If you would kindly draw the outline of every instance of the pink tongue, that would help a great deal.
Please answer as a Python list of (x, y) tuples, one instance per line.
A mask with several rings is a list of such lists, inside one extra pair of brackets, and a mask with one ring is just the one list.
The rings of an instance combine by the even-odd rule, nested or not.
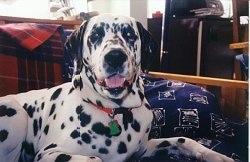
[(105, 80), (107, 87), (112, 88), (123, 87), (124, 81), (125, 81), (124, 77), (123, 77), (119, 75), (115, 75), (106, 79)]

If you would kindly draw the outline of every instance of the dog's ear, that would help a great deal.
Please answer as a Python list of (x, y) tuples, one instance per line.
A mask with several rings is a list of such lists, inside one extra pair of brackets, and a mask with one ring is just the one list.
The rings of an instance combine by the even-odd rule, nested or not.
[(149, 32), (149, 31), (146, 30), (140, 22), (136, 22), (139, 32), (141, 39), (141, 68), (143, 72), (147, 73), (149, 69), (150, 65), (150, 63), (152, 59), (156, 53), (158, 46), (158, 44), (157, 43)]
[(70, 34), (67, 38), (65, 44), (65, 49), (71, 60), (73, 64), (77, 63), (77, 66), (74, 66), (74, 73), (78, 73), (81, 72), (82, 68), (82, 59), (83, 55), (82, 51), (83, 47), (83, 40), (85, 29), (86, 29), (87, 21), (85, 21), (81, 26)]
[[(73, 66), (73, 70), (71, 70), (71, 74), (70, 74), (75, 87), (81, 86), (80, 87), (80, 88), (82, 87), (82, 83), (79, 82), (81, 82), (79, 76), (82, 70), (83, 66), (83, 52), (83, 44), (84, 32), (85, 32), (88, 21), (86, 21), (82, 23), (80, 27), (71, 33), (67, 38), (65, 44), (65, 51), (67, 55), (69, 61), (68, 66)], [(74, 78), (78, 78), (77, 80), (73, 80)], [(75, 77), (76, 76), (78, 77)]]

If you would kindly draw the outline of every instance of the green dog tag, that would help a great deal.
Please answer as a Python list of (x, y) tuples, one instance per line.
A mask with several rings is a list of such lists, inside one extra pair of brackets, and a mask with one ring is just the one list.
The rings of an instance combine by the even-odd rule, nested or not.
[(121, 134), (121, 128), (117, 121), (116, 120), (112, 120), (109, 124), (110, 131), (110, 135), (113, 136), (117, 136)]

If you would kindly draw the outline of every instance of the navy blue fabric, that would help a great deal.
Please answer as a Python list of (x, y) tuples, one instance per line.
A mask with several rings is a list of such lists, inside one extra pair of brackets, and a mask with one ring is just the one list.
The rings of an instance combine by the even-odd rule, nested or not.
[(145, 95), (148, 101), (152, 108), (155, 115), (154, 126), (154, 130), (161, 133), (155, 133), (152, 130), (152, 138), (162, 137), (183, 136), (191, 137), (193, 138), (203, 136), (214, 137), (221, 136), (225, 137), (229, 137), (233, 136), (233, 131), (225, 121), (222, 115), (218, 101), (214, 94), (211, 93), (203, 88), (199, 86), (194, 85), (178, 81), (172, 80), (156, 79), (151, 77), (143, 76), (145, 84)]
[[(224, 118), (220, 110), (220, 106), (216, 97), (216, 96), (203, 88), (199, 86), (174, 80), (169, 80), (158, 78), (153, 78), (146, 75), (141, 75), (144, 80), (146, 97), (151, 107), (155, 117), (150, 135), (150, 138), (158, 138), (182, 136), (189, 137), (209, 148), (233, 158), (237, 161), (245, 162), (248, 158), (248, 123), (240, 121), (236, 122)], [(194, 158), (180, 157), (171, 156), (167, 161), (175, 162), (190, 161), (196, 161)]]
[(248, 80), (248, 76), (249, 70), (248, 72), (249, 66), (249, 61), (248, 63), (249, 59), (249, 58), (248, 54), (241, 54), (236, 56), (236, 60), (240, 61), (241, 66), (241, 70), (243, 71), (247, 78)]

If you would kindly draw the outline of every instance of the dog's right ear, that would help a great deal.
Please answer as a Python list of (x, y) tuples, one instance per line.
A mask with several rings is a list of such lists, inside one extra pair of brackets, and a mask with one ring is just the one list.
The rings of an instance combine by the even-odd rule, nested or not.
[(86, 21), (82, 23), (80, 27), (71, 33), (67, 38), (65, 44), (65, 51), (70, 62), (69, 64), (71, 64), (68, 66), (73, 66), (73, 72), (71, 72), (72, 81), (73, 81), (75, 88), (78, 87), (82, 88), (82, 82), (80, 76), (81, 70), (82, 72), (83, 64), (82, 60), (83, 54), (83, 42), (84, 32), (85, 32), (88, 21)]
[(141, 39), (141, 44), (142, 42), (141, 49), (141, 68), (143, 72), (147, 73), (149, 69), (150, 65), (150, 63), (152, 59), (156, 53), (158, 46), (157, 42), (156, 42), (152, 36), (149, 31), (146, 30), (140, 22), (136, 22), (139, 32)]

